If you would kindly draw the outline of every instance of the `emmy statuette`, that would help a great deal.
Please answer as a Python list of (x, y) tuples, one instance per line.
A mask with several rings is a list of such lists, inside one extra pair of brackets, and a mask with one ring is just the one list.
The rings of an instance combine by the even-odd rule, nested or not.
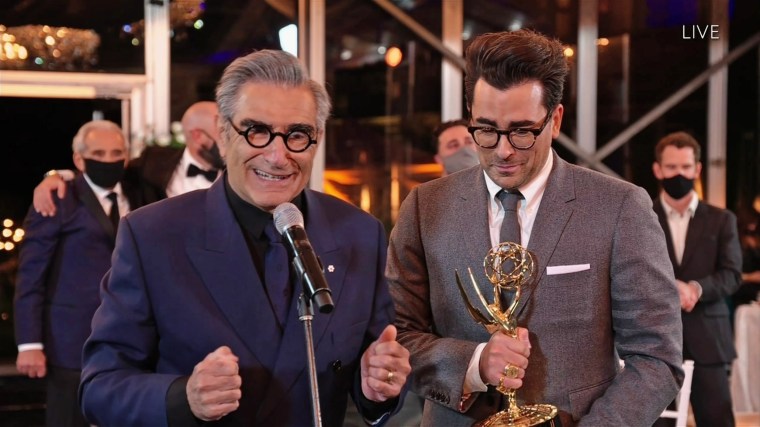
[[(472, 318), (482, 325), (491, 333), (501, 330), (512, 338), (517, 338), (517, 327), (514, 312), (519, 302), (523, 286), (529, 283), (536, 275), (536, 266), (533, 255), (523, 247), (513, 242), (503, 242), (489, 251), (484, 260), (484, 267), (486, 276), (493, 287), (493, 302), (489, 303), (482, 293), (470, 268), (468, 270), (472, 285), (489, 317), (487, 317), (470, 302), (458, 273), (455, 271), (457, 283), (467, 309)], [(551, 420), (557, 413), (557, 408), (549, 404), (535, 404), (518, 406), (515, 396), (515, 390), (505, 388), (501, 383), (504, 378), (516, 378), (518, 369), (508, 364), (496, 389), (507, 397), (508, 404), (507, 408), (482, 421), (475, 423), (476, 427), (525, 427), (532, 426)]]

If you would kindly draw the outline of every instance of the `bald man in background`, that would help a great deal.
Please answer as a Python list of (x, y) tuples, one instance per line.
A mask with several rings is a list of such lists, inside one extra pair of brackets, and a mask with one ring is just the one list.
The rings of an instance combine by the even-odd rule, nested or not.
[(216, 103), (209, 101), (201, 101), (192, 105), (187, 109), (182, 118), (182, 128), (186, 143), (186, 147), (182, 150), (166, 147), (148, 147), (133, 164), (141, 170), (140, 176), (149, 185), (163, 190), (163, 194), (158, 194), (156, 198), (161, 199), (174, 196), (195, 190), (208, 188), (218, 175), (224, 164), (218, 150), (217, 142), (219, 138), (218, 130), (215, 125), (218, 114), (218, 109)]
[[(139, 157), (129, 162), (125, 177), (136, 183), (142, 192), (143, 199), (149, 203), (195, 190), (208, 188), (225, 166), (218, 147), (219, 133), (215, 125), (219, 109), (214, 101), (200, 101), (191, 105), (184, 113), (181, 121), (183, 134), (185, 138), (185, 148), (181, 149), (155, 146), (146, 147)], [(60, 198), (65, 197), (67, 174), (58, 172), (48, 176), (35, 188), (33, 202), (35, 210), (44, 216), (55, 216), (55, 204), (51, 193), (56, 190)]]

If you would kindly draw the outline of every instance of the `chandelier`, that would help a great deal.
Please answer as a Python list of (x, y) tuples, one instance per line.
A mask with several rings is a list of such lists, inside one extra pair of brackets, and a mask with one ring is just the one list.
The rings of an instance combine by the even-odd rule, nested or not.
[[(199, 19), (205, 11), (206, 7), (206, 0), (172, 0), (169, 6), (169, 25), (171, 29), (171, 36), (174, 41), (182, 41), (186, 39), (188, 31), (191, 28), (198, 30), (203, 27), (203, 22)], [(122, 34), (132, 38), (132, 44), (137, 45), (144, 39), (145, 23), (144, 19), (133, 23), (122, 26)]]
[(98, 63), (97, 50), (100, 44), (100, 37), (95, 31), (64, 27), (53, 27), (45, 25), (28, 25), (16, 27), (6, 27), (0, 24), (0, 69), (26, 69), (30, 68), (55, 71), (65, 70), (67, 71), (89, 69)]

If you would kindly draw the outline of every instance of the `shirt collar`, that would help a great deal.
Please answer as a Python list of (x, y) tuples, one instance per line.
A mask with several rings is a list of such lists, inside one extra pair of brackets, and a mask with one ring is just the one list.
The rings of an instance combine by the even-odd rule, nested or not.
[[(694, 217), (699, 201), (698, 194), (693, 189), (691, 192), (691, 199), (686, 211), (692, 219)], [(664, 210), (667, 216), (670, 216), (676, 214), (680, 215), (674, 208), (667, 203), (664, 196), (664, 192), (660, 192), (660, 200)]]
[(181, 170), (184, 174), (189, 166), (190, 165), (194, 165), (200, 169), (204, 171), (208, 170), (205, 166), (201, 165), (192, 155), (187, 147), (184, 148), (183, 153), (180, 162), (180, 166), (178, 170)]
[[(264, 234), (264, 230), (267, 225), (273, 218), (272, 214), (253, 205), (242, 199), (230, 186), (226, 171), (223, 176), (225, 189), (229, 204), (239, 224), (254, 237), (258, 239), (262, 238)], [(291, 201), (306, 217), (304, 192), (303, 191)]]
[[(532, 180), (518, 189), (524, 198), (524, 202), (521, 206), (528, 206), (540, 196), (545, 188), (553, 165), (553, 149), (549, 154), (543, 166), (536, 177)], [(495, 201), (497, 193), (503, 189), (492, 180), (485, 171), (483, 171), (485, 178), (486, 184), (491, 201)]]
[(103, 199), (107, 197), (111, 192), (115, 192), (117, 195), (121, 195), (122, 193), (121, 183), (119, 182), (111, 189), (107, 189), (99, 186), (93, 183), (86, 173), (83, 173), (84, 179), (95, 194), (98, 199)]

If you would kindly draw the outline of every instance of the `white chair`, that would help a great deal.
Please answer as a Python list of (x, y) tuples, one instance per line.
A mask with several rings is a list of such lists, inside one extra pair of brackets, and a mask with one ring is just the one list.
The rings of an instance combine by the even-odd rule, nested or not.
[(676, 427), (686, 427), (688, 414), (690, 394), (694, 367), (694, 361), (685, 359), (682, 366), (685, 374), (682, 386), (676, 398), (676, 410), (671, 410), (667, 409), (661, 414), (660, 418), (670, 418), (676, 420)]
[[(685, 376), (680, 390), (675, 401), (675, 410), (665, 409), (659, 418), (669, 418), (677, 420), (676, 421), (675, 427), (686, 427), (687, 423), (689, 403), (694, 366), (693, 360), (684, 360), (682, 366)], [(624, 368), (624, 362), (621, 358), (620, 363), (621, 368)]]

